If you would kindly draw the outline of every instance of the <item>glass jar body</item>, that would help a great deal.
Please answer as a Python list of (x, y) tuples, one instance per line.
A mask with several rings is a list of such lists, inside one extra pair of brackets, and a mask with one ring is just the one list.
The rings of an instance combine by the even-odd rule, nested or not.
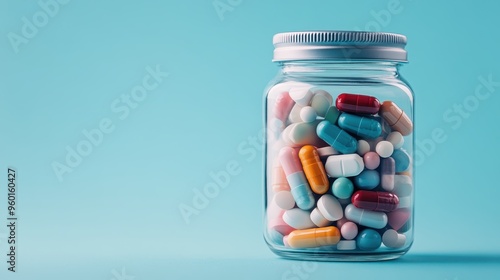
[(279, 72), (266, 91), (265, 106), (266, 138), (265, 161), (265, 224), (264, 237), (270, 249), (278, 255), (289, 258), (308, 260), (334, 260), (361, 261), (396, 259), (408, 251), (413, 241), (414, 192), (413, 141), (414, 97), (411, 88), (399, 74), (399, 65), (391, 62), (324, 62), (287, 62), (282, 64)]

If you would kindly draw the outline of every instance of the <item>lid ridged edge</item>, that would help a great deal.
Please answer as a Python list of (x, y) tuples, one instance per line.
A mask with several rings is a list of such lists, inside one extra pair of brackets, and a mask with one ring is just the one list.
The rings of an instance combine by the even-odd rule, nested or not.
[(273, 38), (273, 43), (275, 47), (273, 61), (277, 62), (305, 60), (331, 60), (354, 61), (372, 60), (383, 61), (407, 62), (407, 53), (405, 49), (407, 40), (405, 36), (400, 34), (380, 32), (354, 31), (304, 31), (302, 32), (289, 32), (276, 34)]
[(376, 43), (389, 44), (406, 45), (407, 41), (406, 37), (404, 35), (392, 33), (355, 31), (309, 31), (305, 32), (289, 32), (276, 34), (273, 38), (273, 45), (286, 44), (303, 44), (326, 43)]

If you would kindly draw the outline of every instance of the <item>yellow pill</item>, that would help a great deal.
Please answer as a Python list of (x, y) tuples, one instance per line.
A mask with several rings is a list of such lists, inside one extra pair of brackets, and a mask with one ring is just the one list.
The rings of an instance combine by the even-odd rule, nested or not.
[(323, 246), (328, 246), (337, 244), (340, 240), (340, 233), (337, 227), (333, 226), (329, 226), (327, 227), (315, 228), (300, 230), (295, 230), (291, 232), (288, 236), (287, 241), (291, 248), (311, 248)]

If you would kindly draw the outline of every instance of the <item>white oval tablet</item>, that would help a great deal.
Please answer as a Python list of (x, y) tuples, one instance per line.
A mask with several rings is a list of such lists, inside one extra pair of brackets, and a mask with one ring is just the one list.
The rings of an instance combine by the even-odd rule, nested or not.
[(293, 197), (290, 191), (278, 191), (274, 196), (274, 200), (277, 206), (282, 209), (286, 210), (290, 210), (291, 209), (295, 206), (295, 202)]
[(318, 122), (314, 122), (312, 123), (296, 123), (292, 124), (285, 128), (282, 134), (282, 138), (286, 145), (293, 147), (297, 147), (309, 144), (313, 145), (319, 141), (316, 132), (316, 126)]
[(317, 203), (317, 207), (318, 209), (325, 218), (330, 221), (335, 221), (339, 220), (344, 217), (343, 216), (343, 210), (341, 205), (339, 202), (333, 195), (326, 194), (322, 196), (321, 196)]
[(332, 104), (331, 97), (325, 96), (322, 91), (317, 93), (316, 92), (311, 100), (311, 106), (316, 112), (318, 116), (320, 116), (325, 117), (326, 113), (331, 106)]
[(292, 99), (298, 104), (302, 106), (308, 106), (310, 103), (313, 96), (313, 92), (310, 89), (310, 87), (294, 87), (289, 90), (289, 94)]
[(293, 228), (298, 229), (304, 229), (311, 228), (315, 227), (314, 223), (311, 221), (309, 212), (298, 208), (294, 208), (286, 211), (285, 212), (283, 216), (283, 221), (287, 224)]
[(356, 241), (354, 240), (342, 240), (337, 243), (337, 249), (340, 250), (355, 250), (356, 248)]
[(327, 91), (320, 89), (314, 91), (314, 95), (321, 95), (327, 98), (328, 101), (331, 105), (333, 102), (333, 98)]
[(318, 208), (315, 208), (312, 212), (311, 211), (310, 218), (315, 225), (319, 227), (325, 227), (329, 225), (330, 225), (331, 222), (324, 217), (321, 213)]
[(356, 154), (344, 154), (342, 155), (335, 155), (328, 157), (325, 165), (325, 169), (328, 175), (335, 178), (342, 177), (351, 177), (359, 175), (363, 171), (364, 167), (364, 163), (363, 158)]

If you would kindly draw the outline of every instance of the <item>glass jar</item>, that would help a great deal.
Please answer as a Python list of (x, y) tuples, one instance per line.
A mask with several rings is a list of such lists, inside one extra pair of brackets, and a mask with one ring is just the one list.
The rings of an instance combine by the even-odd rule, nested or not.
[(274, 60), (281, 68), (266, 91), (265, 207), (265, 240), (272, 251), (282, 257), (305, 260), (368, 261), (394, 259), (406, 253), (413, 242), (414, 176), (413, 157), (414, 153), (413, 140), (414, 97), (411, 88), (399, 73), (399, 67), (407, 62), (406, 37), (398, 34), (371, 32), (318, 31), (281, 33), (274, 36)]

